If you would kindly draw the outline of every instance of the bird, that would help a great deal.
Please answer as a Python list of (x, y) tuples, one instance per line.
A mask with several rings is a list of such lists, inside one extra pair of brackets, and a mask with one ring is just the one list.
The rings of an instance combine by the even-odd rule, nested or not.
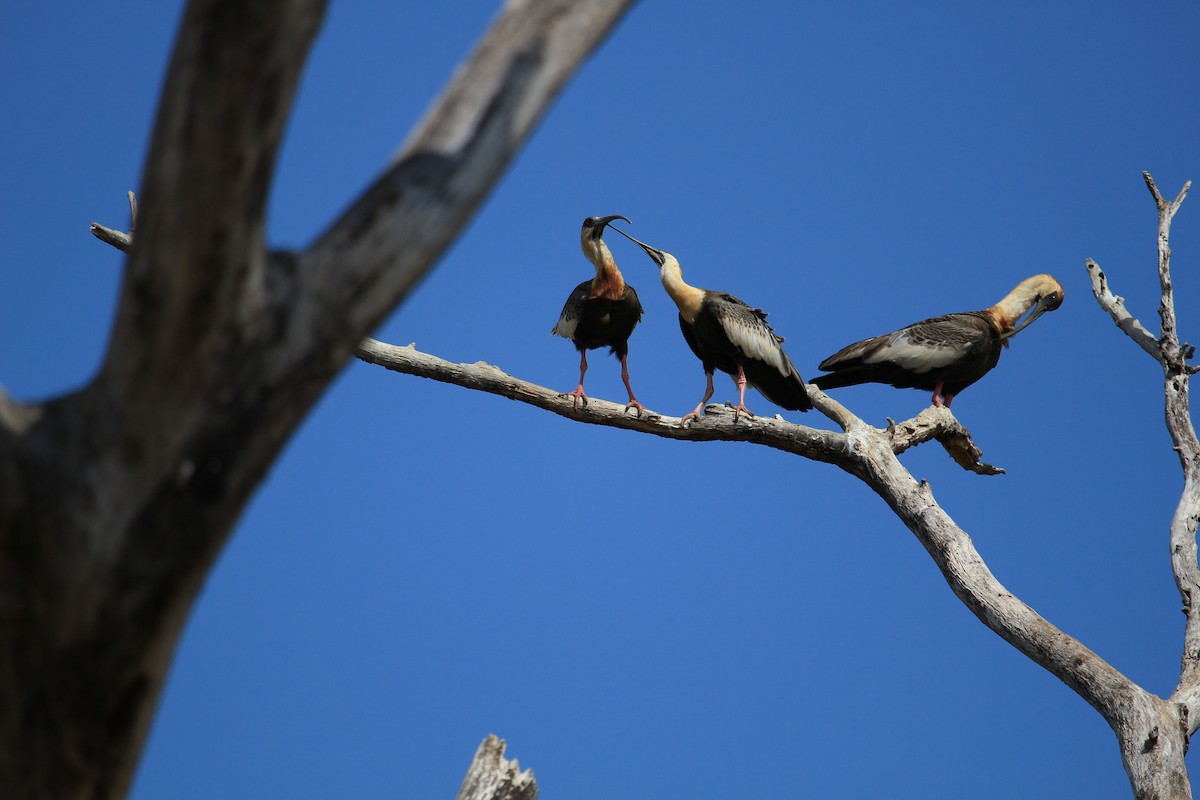
[(608, 346), (611, 353), (620, 360), (622, 379), (630, 397), (624, 411), (634, 408), (638, 417), (646, 409), (635, 397), (630, 384), (627, 360), (629, 338), (645, 312), (634, 288), (625, 282), (608, 247), (602, 238), (605, 229), (615, 218), (633, 224), (623, 215), (588, 216), (582, 223), (581, 246), (585, 255), (595, 268), (595, 277), (584, 281), (572, 290), (551, 333), (571, 340), (580, 354), (580, 379), (576, 389), (561, 396), (574, 398), (573, 407), (577, 409), (581, 399), (586, 407), (588, 399), (584, 391), (584, 377), (588, 368), (586, 350)]
[(954, 397), (981, 378), (997, 365), (1001, 352), (1013, 337), (1044, 313), (1059, 308), (1064, 298), (1064, 290), (1060, 283), (1048, 274), (1039, 274), (1023, 280), (999, 302), (985, 310), (949, 314), (920, 321), (891, 333), (860, 341), (843, 348), (821, 362), (818, 369), (829, 372), (815, 378), (812, 383), (823, 390), (871, 382), (888, 384), (897, 388), (913, 388), (932, 391), (932, 405), (949, 407)]
[(752, 386), (773, 403), (787, 410), (808, 411), (812, 405), (803, 381), (796, 367), (781, 346), (785, 339), (776, 334), (766, 320), (768, 315), (730, 294), (693, 287), (684, 282), (679, 262), (673, 255), (646, 244), (613, 225), (614, 230), (637, 244), (658, 266), (663, 286), (678, 308), (680, 325), (685, 341), (702, 363), (706, 378), (706, 389), (703, 398), (693, 411), (683, 417), (682, 422), (699, 418), (714, 391), (713, 375), (716, 368), (732, 376), (740, 392), (734, 418), (736, 423), (741, 413), (754, 417), (744, 402), (746, 386)]

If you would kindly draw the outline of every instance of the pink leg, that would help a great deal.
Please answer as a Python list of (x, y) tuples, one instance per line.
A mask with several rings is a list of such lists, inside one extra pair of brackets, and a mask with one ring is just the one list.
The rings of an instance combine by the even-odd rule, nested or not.
[(560, 396), (565, 397), (570, 396), (574, 398), (573, 404), (573, 408), (578, 409), (579, 400), (582, 399), (585, 407), (588, 399), (584, 391), (583, 382), (584, 384), (584, 376), (588, 368), (585, 350), (581, 350), (580, 378), (578, 387), (573, 391)]
[(627, 365), (627, 356), (622, 356), (621, 361), (622, 370), (621, 375), (629, 396), (629, 401), (625, 407), (625, 411), (634, 408), (638, 417), (640, 417), (642, 411), (647, 410), (635, 397), (630, 385), (629, 376)]
[(738, 376), (736, 382), (739, 392), (739, 401), (738, 405), (735, 409), (735, 424), (740, 413), (745, 413), (752, 418), (755, 416), (744, 404), (744, 396), (747, 383), (742, 366), (738, 364)]
[(950, 401), (943, 401), (942, 394), (943, 386), (943, 382), (939, 381), (935, 386), (935, 387), (932, 399), (933, 405), (937, 407), (941, 407), (944, 405), (948, 406)]
[(681, 422), (685, 422), (690, 419), (699, 419), (703, 409), (707, 402), (711, 397), (714, 392), (713, 377), (711, 372), (706, 372), (706, 390), (703, 398), (694, 410), (682, 418)]

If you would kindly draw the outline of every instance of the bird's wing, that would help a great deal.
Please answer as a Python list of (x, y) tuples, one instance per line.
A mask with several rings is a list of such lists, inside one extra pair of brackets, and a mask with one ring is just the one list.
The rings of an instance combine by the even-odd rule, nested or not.
[(740, 350), (745, 357), (772, 366), (781, 374), (786, 376), (795, 373), (795, 368), (780, 346), (784, 338), (776, 334), (766, 320), (767, 312), (753, 308), (735, 296), (718, 292), (709, 292), (705, 300), (711, 307), (728, 340)]
[(573, 339), (578, 324), (583, 314), (583, 308), (591, 287), (591, 280), (587, 280), (578, 285), (569, 295), (564, 305), (557, 322), (550, 332), (568, 339)]
[(834, 369), (848, 361), (858, 360), (867, 365), (890, 363), (916, 374), (923, 374), (952, 365), (988, 341), (993, 332), (990, 323), (977, 312), (944, 315), (919, 322), (893, 333), (860, 342), (850, 346), (821, 364), (821, 369)]

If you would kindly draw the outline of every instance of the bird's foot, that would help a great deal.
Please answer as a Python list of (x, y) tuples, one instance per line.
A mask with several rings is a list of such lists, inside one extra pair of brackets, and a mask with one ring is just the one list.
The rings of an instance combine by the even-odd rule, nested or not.
[(705, 405), (703, 402), (692, 411), (681, 418), (681, 426), (691, 420), (699, 421), (702, 415), (705, 411)]
[(730, 402), (726, 402), (724, 406), (735, 409), (735, 423), (737, 422), (740, 414), (744, 413), (751, 418), (755, 418), (755, 415), (743, 404), (739, 404), (735, 406)]
[(626, 412), (631, 408), (635, 409), (636, 415), (640, 418), (644, 410), (648, 416), (656, 416), (642, 404), (634, 398), (631, 397), (624, 410)]
[(586, 407), (588, 403), (588, 398), (584, 392), (582, 384), (573, 391), (566, 393), (562, 393), (558, 396), (562, 398), (570, 397), (574, 397), (573, 408), (578, 410), (580, 400), (582, 399), (584, 406)]

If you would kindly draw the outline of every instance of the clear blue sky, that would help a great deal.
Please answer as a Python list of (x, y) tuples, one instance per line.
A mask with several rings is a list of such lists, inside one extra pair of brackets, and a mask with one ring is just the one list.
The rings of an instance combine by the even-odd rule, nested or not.
[[(747, 445), (678, 443), (575, 423), (530, 407), (352, 362), (265, 481), (207, 584), (178, 653), (133, 793), (134, 798), (452, 797), (479, 740), (492, 731), (537, 775), (545, 798), (908, 797), (1127, 797), (1128, 788), (1111, 731), (1083, 701), (980, 624), (954, 597), (919, 544), (862, 484), (833, 468)], [(806, 378), (837, 347), (935, 314), (988, 307), (1025, 276), (1050, 271), (1066, 286), (1066, 304), (1021, 334), (995, 370), (954, 405), (1002, 477), (967, 475), (931, 445), (905, 455), (1010, 590), (1152, 692), (1168, 693), (1176, 681), (1182, 626), (1165, 531), (1181, 482), (1163, 425), (1159, 368), (1116, 329), (1091, 298), (1083, 259), (1096, 258), (1135, 313), (1156, 330), (1155, 214), (1139, 173), (1149, 170), (1169, 197), (1200, 174), (1200, 4), (1166, 3), (641, 3), (575, 78), (460, 241), (376, 336), (458, 361), (486, 361), (540, 385), (572, 389), (579, 360), (570, 344), (548, 333), (569, 290), (590, 273), (577, 241), (586, 214), (626, 214), (633, 234), (679, 256), (687, 280), (765, 306)], [(124, 226), (179, 9), (163, 2), (106, 9), (74, 3), (8, 5), (0, 36), (3, 257), (0, 384), (27, 400), (67, 391), (90, 379), (104, 349), (122, 265), (119, 254), (88, 235), (90, 221)], [(303, 247), (380, 171), (495, 13), (493, 3), (334, 3), (310, 62), (282, 155), (268, 221), (272, 245)], [(618, 240), (613, 252), (648, 310), (630, 345), (636, 395), (650, 407), (677, 416), (697, 403), (705, 382), (648, 258)], [(1200, 341), (1200, 195), (1178, 215), (1172, 237), (1182, 336)], [(915, 415), (930, 401), (924, 392), (860, 386), (835, 395), (873, 424)], [(617, 362), (596, 353), (586, 386), (594, 396), (623, 400)], [(822, 416), (785, 413), (792, 421), (832, 428)], [(746, 402), (761, 414), (777, 411), (753, 392)], [(735, 397), (721, 377), (716, 400)]]

